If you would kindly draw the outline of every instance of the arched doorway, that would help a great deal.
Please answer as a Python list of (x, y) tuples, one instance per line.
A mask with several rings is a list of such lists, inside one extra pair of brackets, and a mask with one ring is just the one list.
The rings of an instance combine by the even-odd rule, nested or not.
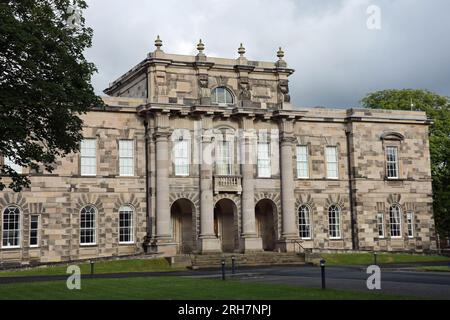
[(263, 248), (264, 251), (274, 251), (275, 249), (276, 238), (275, 229), (274, 217), (276, 213), (276, 206), (270, 199), (264, 199), (259, 201), (256, 205), (255, 209), (255, 213), (257, 229), (257, 235), (262, 238)]
[(236, 235), (235, 222), (235, 214), (237, 210), (235, 203), (231, 200), (227, 199), (220, 199), (216, 204), (214, 208), (214, 231), (216, 235), (220, 240), (223, 253), (224, 252), (233, 252), (236, 248), (236, 240), (235, 233)]
[(173, 239), (177, 244), (177, 253), (191, 253), (194, 249), (193, 221), (193, 214), (195, 211), (194, 206), (192, 202), (186, 199), (178, 199), (173, 203), (171, 207), (172, 227), (172, 233)]

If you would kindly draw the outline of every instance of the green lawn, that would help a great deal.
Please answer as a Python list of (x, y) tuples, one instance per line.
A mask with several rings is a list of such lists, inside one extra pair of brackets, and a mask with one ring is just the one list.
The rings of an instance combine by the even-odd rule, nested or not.
[[(321, 255), (326, 261), (326, 265), (364, 265), (373, 264), (374, 260), (374, 255), (371, 253), (337, 253), (329, 254), (325, 253)], [(377, 263), (385, 264), (386, 263), (399, 263), (422, 262), (447, 261), (450, 261), (450, 257), (425, 255), (407, 254), (379, 253), (377, 255)]]
[(418, 270), (433, 271), (446, 272), (450, 272), (450, 266), (427, 266), (423, 267), (419, 267), (417, 268)]
[[(171, 267), (166, 259), (159, 258), (157, 259), (136, 259), (124, 260), (102, 261), (95, 262), (94, 267), (94, 272), (97, 274), (117, 273), (132, 272), (150, 272), (173, 271), (185, 270), (185, 268), (175, 267)], [(67, 265), (59, 265), (57, 266), (39, 267), (9, 271), (0, 271), (0, 277), (23, 276), (55, 275), (66, 275)], [(83, 263), (81, 264), (77, 264), (81, 269), (81, 274), (90, 274), (90, 267), (89, 263)]]
[(255, 300), (264, 300), (277, 299), (281, 300), (318, 299), (359, 299), (371, 300), (388, 299), (406, 299), (406, 297), (383, 295), (378, 293), (342, 291), (328, 289), (326, 290), (296, 287), (298, 286), (254, 283), (244, 283), (234, 280), (229, 281), (180, 277), (148, 277), (144, 278), (106, 279), (81, 279), (81, 290), (68, 290), (64, 281), (6, 284), (0, 285), (0, 299), (42, 300), (55, 299), (81, 300), (88, 299), (141, 299), (164, 300), (196, 300), (231, 299), (240, 300), (244, 299)]

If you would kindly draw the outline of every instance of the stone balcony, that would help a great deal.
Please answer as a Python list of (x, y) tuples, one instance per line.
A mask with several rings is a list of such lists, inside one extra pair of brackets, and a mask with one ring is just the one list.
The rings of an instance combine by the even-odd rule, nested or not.
[(223, 193), (234, 193), (241, 194), (242, 192), (242, 177), (237, 175), (225, 175), (227, 176), (219, 175), (215, 175), (214, 178), (214, 194)]

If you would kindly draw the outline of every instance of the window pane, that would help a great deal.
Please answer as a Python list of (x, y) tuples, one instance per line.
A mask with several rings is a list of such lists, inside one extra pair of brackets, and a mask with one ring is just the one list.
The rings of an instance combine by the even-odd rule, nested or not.
[(190, 147), (189, 149), (190, 141), (188, 140), (181, 140), (183, 141), (179, 141), (175, 142), (174, 151), (174, 153), (175, 175), (180, 176), (188, 176), (189, 174), (190, 156)]
[(80, 242), (83, 246), (83, 244), (95, 244), (96, 240), (96, 209), (92, 206), (86, 206), (81, 210), (80, 219)]
[(396, 205), (390, 207), (390, 222), (389, 220), (390, 227), (390, 233), (391, 237), (401, 237), (401, 217), (400, 208)]
[(119, 209), (119, 242), (124, 243), (130, 243), (134, 241), (133, 224), (133, 209), (130, 207), (126, 206)]
[(311, 238), (310, 214), (309, 207), (305, 206), (301, 206), (299, 210), (299, 234), (302, 239), (307, 239)]
[(384, 218), (382, 213), (378, 214), (377, 215), (377, 224), (378, 234), (380, 238), (383, 238), (384, 236)]
[(29, 245), (32, 246), (38, 246), (38, 240), (39, 220), (39, 216), (37, 215), (32, 215), (30, 218), (30, 236)]
[(387, 177), (390, 178), (398, 178), (398, 152), (397, 147), (387, 147), (386, 150), (386, 157), (387, 173)]
[(329, 209), (329, 234), (330, 238), (332, 238), (336, 239), (341, 237), (340, 220), (340, 209), (336, 206), (332, 205)]
[(258, 176), (261, 177), (271, 177), (271, 173), (270, 152), (270, 145), (267, 143), (259, 143), (258, 146)]
[(3, 247), (20, 247), (20, 211), (18, 207), (11, 206), (6, 208), (3, 212), (3, 221), (2, 244)]
[(333, 179), (337, 179), (338, 177), (338, 164), (337, 151), (337, 147), (327, 147), (326, 150), (327, 171), (327, 177)]
[(96, 167), (97, 163), (96, 158), (96, 139), (85, 139), (81, 141), (81, 146), (80, 150), (81, 154), (81, 164), (80, 162), (81, 170), (81, 175), (96, 175)]
[(308, 152), (308, 150), (307, 146), (298, 146), (297, 149), (297, 177), (300, 178), (308, 178), (309, 176)]

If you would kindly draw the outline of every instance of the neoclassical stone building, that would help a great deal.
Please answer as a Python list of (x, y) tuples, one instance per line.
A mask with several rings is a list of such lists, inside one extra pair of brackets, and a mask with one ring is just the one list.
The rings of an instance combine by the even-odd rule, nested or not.
[[(200, 42), (196, 56), (167, 54), (161, 49), (162, 43), (159, 37), (155, 42), (156, 50), (148, 54), (147, 58), (110, 85), (105, 91), (106, 108), (94, 109), (84, 116), (84, 138), (80, 152), (59, 160), (55, 173), (31, 173), (31, 187), (17, 194), (9, 190), (0, 193), (1, 233), (0, 262), (5, 263), (52, 262), (156, 252), (169, 256), (184, 253), (277, 251), (290, 252), (304, 248), (324, 250), (430, 251), (435, 248), (428, 132), (429, 121), (423, 112), (352, 109), (298, 108), (291, 105), (288, 78), (294, 71), (288, 68), (281, 48), (276, 62), (247, 61), (242, 44), (237, 59), (211, 58), (204, 54), (204, 45)], [(29, 173), (26, 168), (15, 168), (25, 174)]]

